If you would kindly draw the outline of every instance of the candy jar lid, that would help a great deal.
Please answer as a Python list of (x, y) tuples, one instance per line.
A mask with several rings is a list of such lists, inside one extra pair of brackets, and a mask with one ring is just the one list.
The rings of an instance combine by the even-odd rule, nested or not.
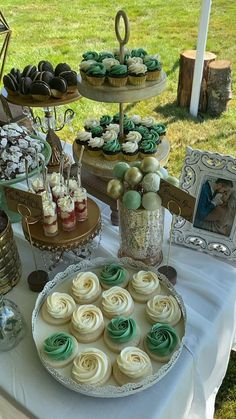
[(26, 325), (17, 305), (13, 302), (9, 300), (4, 298), (2, 294), (0, 294), (0, 351), (7, 351), (15, 347), (20, 341), (24, 337), (26, 330)]

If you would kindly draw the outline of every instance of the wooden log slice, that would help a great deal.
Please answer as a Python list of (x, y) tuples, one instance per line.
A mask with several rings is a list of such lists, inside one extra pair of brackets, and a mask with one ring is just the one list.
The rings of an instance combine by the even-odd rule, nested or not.
[(231, 65), (230, 61), (226, 60), (217, 60), (209, 64), (209, 68), (207, 88), (207, 97), (208, 99), (207, 110), (211, 115), (215, 116), (219, 115), (223, 112), (226, 111), (228, 102), (232, 97), (232, 84)]

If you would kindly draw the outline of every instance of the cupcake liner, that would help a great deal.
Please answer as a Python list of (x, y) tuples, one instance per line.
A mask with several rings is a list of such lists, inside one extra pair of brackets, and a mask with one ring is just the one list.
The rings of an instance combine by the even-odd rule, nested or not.
[(123, 156), (124, 160), (129, 161), (133, 161), (137, 160), (138, 156), (139, 153), (136, 153), (132, 155), (130, 155), (123, 153)]
[(155, 157), (157, 154), (156, 150), (155, 152), (149, 153), (147, 153), (139, 152), (139, 154), (142, 159), (149, 156)]
[(128, 80), (128, 77), (119, 77), (121, 78), (109, 77), (108, 75), (108, 78), (109, 84), (115, 87), (121, 87), (126, 85)]
[(151, 71), (147, 72), (146, 79), (148, 81), (154, 81), (159, 79), (161, 75), (161, 70), (157, 70), (155, 71)]
[(129, 83), (132, 85), (141, 85), (145, 83), (146, 79), (146, 75), (140, 76), (136, 76), (138, 77), (130, 75), (129, 74), (128, 79)]
[(85, 72), (82, 70), (80, 70), (80, 73), (82, 80), (87, 80), (86, 72)]
[(86, 80), (87, 78), (88, 83), (94, 86), (100, 86), (104, 83), (105, 79), (105, 75), (104, 77), (95, 77), (86, 75)]
[(100, 150), (91, 150), (87, 149), (87, 153), (92, 157), (100, 157), (98, 156), (102, 155), (102, 149)]
[(114, 154), (105, 154), (103, 151), (103, 156), (104, 156), (106, 160), (110, 161), (114, 161), (118, 160), (120, 153)]

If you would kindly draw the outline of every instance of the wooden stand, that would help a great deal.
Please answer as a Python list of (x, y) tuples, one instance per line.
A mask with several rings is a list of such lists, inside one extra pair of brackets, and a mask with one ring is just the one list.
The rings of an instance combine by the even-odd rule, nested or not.
[(218, 60), (210, 63), (209, 66), (209, 70), (207, 88), (207, 98), (208, 96), (207, 110), (210, 114), (215, 116), (219, 115), (227, 109), (227, 105), (228, 101), (232, 98), (232, 93), (231, 86), (232, 82), (231, 69), (231, 65), (230, 61), (226, 60)]
[[(196, 56), (196, 50), (187, 50), (180, 54), (180, 63), (179, 76), (177, 96), (177, 102), (178, 106), (183, 107), (189, 107), (190, 105), (192, 87), (194, 68)], [(207, 108), (207, 91), (208, 69), (208, 65), (216, 59), (216, 55), (210, 52), (206, 51), (204, 55), (204, 61), (203, 74), (201, 88), (199, 104), (199, 109), (201, 112), (205, 112)]]

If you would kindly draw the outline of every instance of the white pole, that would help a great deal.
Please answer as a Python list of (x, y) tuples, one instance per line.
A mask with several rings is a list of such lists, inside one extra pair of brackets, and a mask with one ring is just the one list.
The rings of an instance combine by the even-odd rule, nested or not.
[(195, 117), (197, 117), (198, 111), (200, 92), (202, 77), (204, 60), (204, 56), (206, 45), (207, 37), (211, 6), (211, 0), (202, 0), (201, 14), (200, 18), (198, 34), (198, 38), (196, 56), (194, 71), (192, 90), (191, 96), (190, 109), (190, 114)]

